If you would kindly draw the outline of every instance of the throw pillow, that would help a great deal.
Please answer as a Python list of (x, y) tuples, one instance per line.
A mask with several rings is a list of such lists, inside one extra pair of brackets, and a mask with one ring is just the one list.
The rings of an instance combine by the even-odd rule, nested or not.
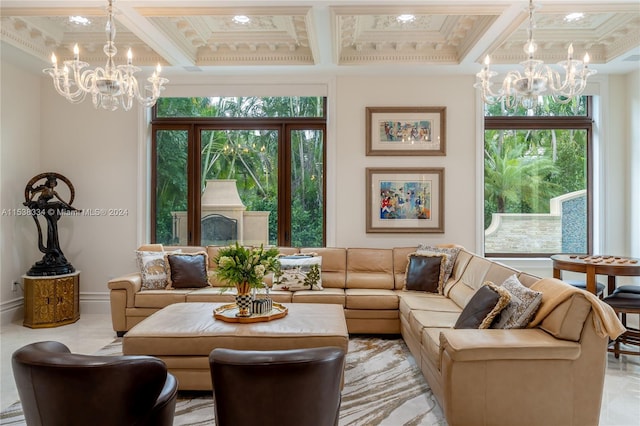
[(272, 289), (277, 290), (299, 291), (300, 290), (323, 290), (321, 278), (321, 271), (322, 257), (309, 255), (294, 255), (290, 256), (282, 256), (277, 259), (280, 265), (279, 270), (275, 271), (273, 281)]
[[(165, 256), (168, 252), (160, 251), (152, 251), (138, 250), (136, 253), (136, 259), (141, 276), (141, 291), (150, 290), (164, 289), (168, 286), (167, 268)], [(180, 250), (169, 252), (174, 253), (180, 252)]]
[(453, 269), (457, 256), (461, 249), (462, 248), (444, 248), (432, 246), (425, 244), (421, 244), (416, 251), (417, 253), (434, 254), (447, 254), (447, 258), (446, 262), (443, 262), (444, 268), (444, 273), (443, 282), (446, 284), (452, 273)]
[(195, 253), (189, 253), (171, 254), (167, 255), (168, 274), (168, 289), (199, 288), (210, 286), (208, 279), (208, 273), (207, 269), (208, 261), (208, 257), (206, 252), (199, 252)]
[(407, 256), (409, 261), (406, 268), (405, 275), (405, 290), (412, 290), (423, 291), (433, 293), (442, 293), (444, 272), (445, 268), (441, 267), (447, 260), (447, 254), (426, 254), (412, 253)]
[(501, 286), (511, 294), (511, 299), (507, 307), (500, 313), (500, 317), (492, 327), (493, 328), (507, 329), (520, 328), (525, 328), (531, 320), (540, 306), (542, 299), (542, 293), (530, 289), (521, 284), (515, 274), (506, 279)]
[(480, 287), (469, 301), (461, 313), (454, 327), (457, 329), (485, 329), (489, 328), (497, 316), (508, 304), (510, 300), (510, 295), (508, 291), (488, 281), (481, 287)]

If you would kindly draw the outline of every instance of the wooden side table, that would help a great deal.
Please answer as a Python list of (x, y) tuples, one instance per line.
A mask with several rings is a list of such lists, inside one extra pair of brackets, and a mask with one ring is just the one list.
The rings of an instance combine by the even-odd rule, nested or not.
[(70, 274), (51, 276), (22, 276), (25, 294), (24, 303), (25, 312), (23, 325), (32, 328), (41, 328), (54, 327), (74, 323), (80, 318), (79, 309), (79, 280), (80, 270)]

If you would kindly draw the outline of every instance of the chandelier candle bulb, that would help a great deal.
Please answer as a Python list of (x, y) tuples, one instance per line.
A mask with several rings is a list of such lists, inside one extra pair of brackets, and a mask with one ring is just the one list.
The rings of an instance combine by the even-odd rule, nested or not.
[(569, 45), (566, 60), (557, 64), (564, 69), (564, 77), (541, 60), (534, 59), (534, 55), (538, 48), (533, 38), (534, 21), (533, 16), (535, 8), (532, 0), (530, 0), (528, 11), (528, 39), (523, 47), (528, 59), (520, 63), (523, 71), (514, 70), (508, 72), (501, 85), (500, 90), (492, 91), (492, 79), (498, 73), (489, 71), (489, 59), (487, 55), (482, 71), (476, 74), (476, 82), (473, 86), (480, 90), (484, 102), (490, 105), (501, 103), (508, 109), (516, 109), (519, 105), (530, 111), (536, 108), (541, 97), (547, 95), (553, 96), (555, 102), (562, 104), (569, 103), (572, 99), (581, 95), (586, 87), (588, 77), (598, 72), (588, 67), (589, 58), (588, 53), (583, 61), (573, 59), (574, 48), (572, 44)]
[(147, 78), (149, 85), (140, 86), (135, 76), (141, 69), (132, 65), (132, 50), (128, 49), (126, 65), (116, 65), (114, 60), (117, 50), (114, 42), (116, 33), (113, 12), (113, 0), (109, 0), (107, 10), (107, 22), (105, 28), (107, 40), (103, 50), (107, 57), (105, 66), (87, 70), (89, 63), (79, 61), (79, 51), (77, 43), (73, 50), (73, 60), (65, 60), (63, 70), (58, 69), (56, 56), (52, 55), (53, 67), (42, 70), (53, 78), (54, 87), (58, 93), (72, 103), (78, 103), (83, 101), (87, 94), (91, 95), (94, 107), (114, 111), (121, 107), (126, 111), (131, 110), (134, 98), (144, 107), (152, 107), (156, 102), (164, 88), (164, 84), (168, 83), (168, 79), (159, 77), (159, 67), (154, 75)]

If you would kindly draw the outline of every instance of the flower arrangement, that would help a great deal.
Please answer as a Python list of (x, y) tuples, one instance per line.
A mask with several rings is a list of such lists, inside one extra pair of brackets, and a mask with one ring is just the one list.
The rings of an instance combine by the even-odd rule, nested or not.
[(265, 249), (262, 245), (258, 248), (247, 248), (240, 246), (237, 242), (225, 248), (220, 249), (213, 262), (217, 265), (215, 273), (220, 280), (225, 281), (231, 286), (246, 285), (251, 288), (261, 288), (263, 285), (263, 277), (269, 272), (277, 270), (279, 266), (277, 260), (279, 253), (278, 248), (271, 248)]

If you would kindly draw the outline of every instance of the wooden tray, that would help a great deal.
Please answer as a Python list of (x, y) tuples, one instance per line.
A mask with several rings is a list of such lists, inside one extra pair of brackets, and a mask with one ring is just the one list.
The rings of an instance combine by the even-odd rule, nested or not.
[(249, 317), (237, 317), (238, 309), (237, 305), (234, 303), (221, 306), (215, 309), (213, 313), (215, 318), (226, 322), (239, 323), (246, 323), (265, 322), (281, 318), (287, 315), (288, 311), (288, 308), (274, 301), (272, 311), (264, 313), (252, 315)]

